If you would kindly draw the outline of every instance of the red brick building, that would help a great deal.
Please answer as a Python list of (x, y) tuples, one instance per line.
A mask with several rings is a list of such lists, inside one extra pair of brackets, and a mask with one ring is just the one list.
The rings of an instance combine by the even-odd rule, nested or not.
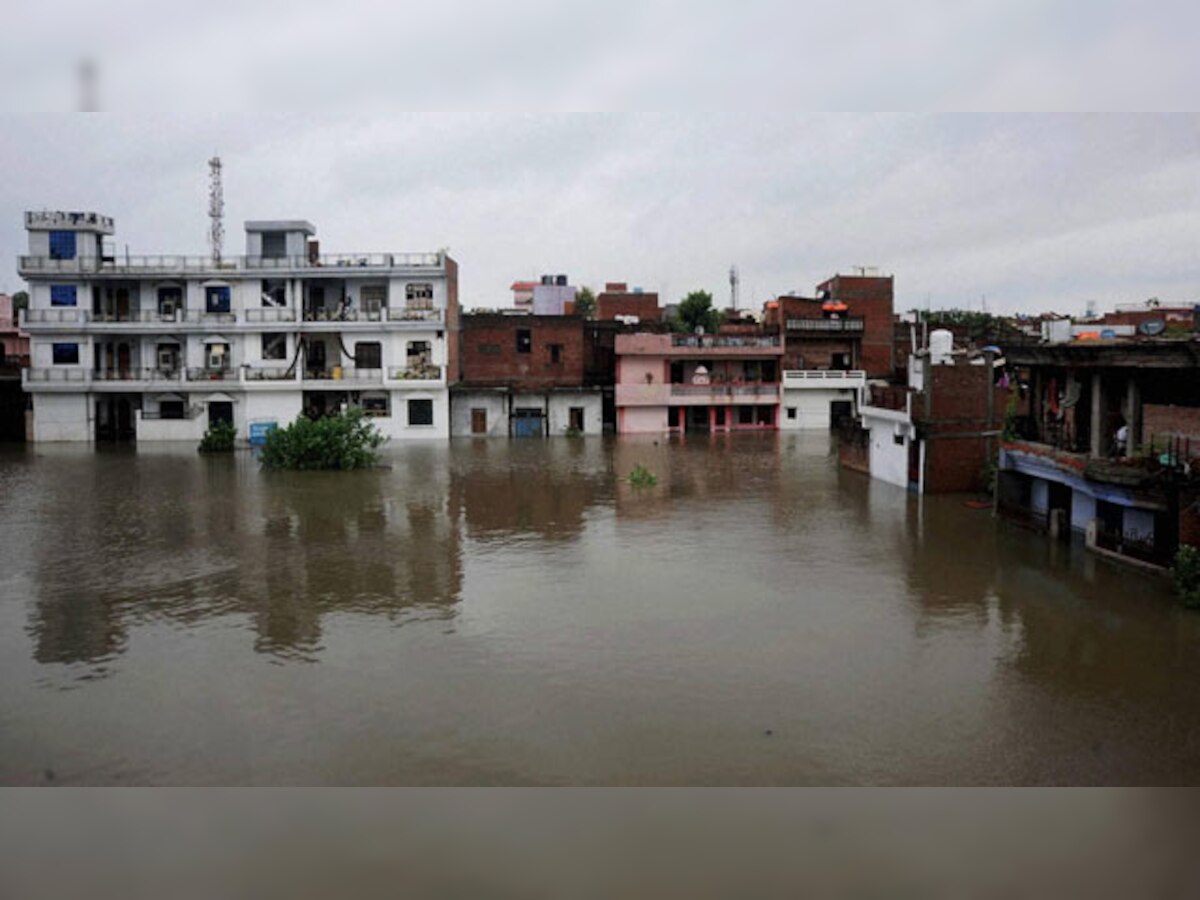
[(791, 370), (849, 370), (862, 368), (862, 345), (864, 329), (864, 319), (850, 315), (835, 301), (786, 295), (765, 304), (763, 327), (774, 330), (781, 329), (784, 336), (783, 368)]
[[(458, 379), (451, 392), (451, 435), (504, 436), (536, 436), (569, 433), (602, 433), (605, 419), (605, 367), (615, 364), (605, 354), (605, 334), (578, 316), (481, 313), (461, 316)], [(610, 399), (612, 379), (609, 374), (607, 384)]]
[(661, 320), (658, 294), (653, 292), (643, 292), (639, 289), (629, 290), (626, 283), (607, 283), (604, 291), (597, 296), (595, 318), (602, 321), (611, 321), (619, 317), (636, 317), (639, 322), (657, 322)]
[(818, 298), (845, 305), (844, 315), (849, 318), (862, 320), (861, 365), (869, 377), (891, 378), (894, 370), (894, 328), (893, 324), (894, 304), (894, 276), (847, 276), (839, 274), (817, 286)]

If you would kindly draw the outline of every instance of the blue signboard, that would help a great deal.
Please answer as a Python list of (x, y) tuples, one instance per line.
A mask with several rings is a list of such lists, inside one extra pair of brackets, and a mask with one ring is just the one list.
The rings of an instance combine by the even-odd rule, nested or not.
[(262, 422), (251, 422), (249, 425), (249, 441), (252, 446), (262, 446), (266, 441), (268, 434), (277, 428), (277, 423), (274, 421), (264, 421)]

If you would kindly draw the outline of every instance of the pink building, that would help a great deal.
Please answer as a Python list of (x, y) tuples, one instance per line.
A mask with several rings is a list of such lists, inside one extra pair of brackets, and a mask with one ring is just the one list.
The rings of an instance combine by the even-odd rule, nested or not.
[(28, 334), (18, 329), (12, 298), (6, 294), (0, 294), (0, 365), (9, 366), (18, 365), (27, 365), (30, 351), (30, 342)]
[(780, 393), (780, 366), (783, 348), (778, 334), (723, 334), (709, 335), (638, 333), (616, 335), (617, 374), (615, 396), (618, 433), (706, 432), (742, 430), (776, 430), (779, 425)]

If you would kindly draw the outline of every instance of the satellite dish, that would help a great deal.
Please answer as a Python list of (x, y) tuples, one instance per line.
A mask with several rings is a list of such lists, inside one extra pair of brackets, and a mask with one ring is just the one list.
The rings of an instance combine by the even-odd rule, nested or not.
[(1155, 336), (1161, 334), (1165, 329), (1165, 322), (1161, 320), (1147, 320), (1139, 325), (1139, 330), (1143, 335), (1150, 336)]

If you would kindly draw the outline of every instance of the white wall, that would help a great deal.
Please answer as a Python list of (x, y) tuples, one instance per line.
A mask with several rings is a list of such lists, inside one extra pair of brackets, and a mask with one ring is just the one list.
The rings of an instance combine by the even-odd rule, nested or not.
[(475, 391), (473, 392), (452, 392), (450, 398), (452, 423), (450, 433), (454, 436), (472, 436), (472, 409), (479, 408), (486, 410), (487, 426), (486, 437), (504, 437), (508, 435), (507, 393), (497, 391)]
[(1154, 536), (1154, 515), (1153, 511), (1134, 508), (1125, 508), (1123, 519), (1123, 534), (1127, 537), (1136, 537), (1149, 538)]
[(33, 399), (33, 437), (35, 441), (91, 441), (93, 437), (93, 424), (89, 396), (85, 394), (63, 394), (37, 393)]
[[(855, 391), (844, 389), (801, 389), (791, 390), (784, 388), (780, 416), (780, 429), (789, 431), (804, 430), (828, 430), (831, 425), (831, 403), (839, 401), (854, 401)], [(796, 419), (789, 419), (787, 412), (789, 407), (796, 408)]]
[(1071, 526), (1074, 531), (1085, 531), (1089, 522), (1096, 517), (1096, 503), (1094, 498), (1085, 492), (1078, 490), (1072, 490)]
[(906, 435), (902, 444), (896, 444), (894, 439), (896, 423), (890, 420), (864, 416), (863, 423), (870, 433), (869, 443), (871, 476), (888, 483), (908, 488), (908, 460), (910, 436)]
[[(390, 392), (390, 416), (376, 418), (372, 420), (380, 431), (391, 438), (399, 440), (446, 439), (450, 433), (449, 390), (441, 390), (396, 390)], [(409, 399), (429, 399), (433, 401), (433, 426), (408, 426), (408, 403)]]

